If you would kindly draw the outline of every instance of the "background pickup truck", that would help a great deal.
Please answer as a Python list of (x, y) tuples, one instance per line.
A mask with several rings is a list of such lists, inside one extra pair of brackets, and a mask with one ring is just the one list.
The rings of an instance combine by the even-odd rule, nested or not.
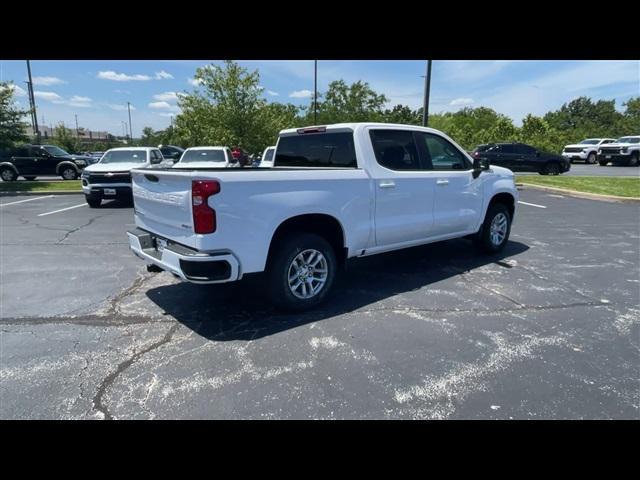
[(190, 171), (171, 169), (132, 169), (132, 183), (136, 229), (127, 232), (132, 252), (146, 261), (150, 270), (163, 269), (185, 280), (197, 283), (233, 282), (250, 273), (266, 271), (265, 284), (271, 301), (277, 306), (289, 310), (302, 310), (314, 307), (324, 300), (331, 289), (337, 270), (348, 259), (459, 237), (470, 237), (486, 251), (495, 252), (503, 248), (508, 239), (518, 197), (512, 172), (479, 159), (475, 161), (446, 135), (433, 129), (404, 125), (354, 123), (281, 131), (276, 147), (275, 167), (271, 169), (201, 169)]
[(589, 164), (595, 164), (597, 160), (597, 153), (600, 146), (615, 142), (615, 139), (603, 138), (594, 138), (590, 139), (586, 139), (576, 144), (566, 145), (563, 149), (562, 156), (568, 159), (572, 163), (575, 161), (579, 160)]
[(605, 166), (610, 162), (615, 165), (639, 166), (640, 162), (640, 136), (629, 136), (622, 137), (614, 142), (600, 147), (598, 151), (598, 161), (601, 166)]

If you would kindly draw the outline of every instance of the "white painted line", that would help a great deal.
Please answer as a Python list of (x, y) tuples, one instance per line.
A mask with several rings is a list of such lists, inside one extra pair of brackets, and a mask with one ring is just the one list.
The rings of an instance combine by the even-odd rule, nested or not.
[(57, 213), (76, 208), (82, 207), (87, 205), (87, 203), (83, 203), (78, 205), (65, 208), (49, 212), (43, 213), (38, 215), (38, 217), (45, 216)]
[(530, 206), (546, 209), (548, 207), (541, 205), (536, 204), (520, 201), (518, 201), (518, 203)]
[(17, 204), (47, 198), (51, 198), (55, 196), (53, 195), (47, 195), (49, 196), (44, 196), (31, 198), (14, 202), (7, 203), (3, 204), (0, 204), (0, 207)]

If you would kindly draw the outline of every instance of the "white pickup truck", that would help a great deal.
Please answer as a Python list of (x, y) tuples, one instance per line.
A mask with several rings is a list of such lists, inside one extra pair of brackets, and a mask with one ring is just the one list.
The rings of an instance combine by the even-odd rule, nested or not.
[(185, 280), (197, 283), (214, 283), (234, 281), (249, 273), (265, 272), (269, 297), (276, 306), (289, 310), (302, 310), (314, 307), (324, 300), (330, 291), (337, 271), (348, 258), (365, 256), (458, 237), (470, 237), (487, 252), (500, 251), (507, 242), (518, 199), (513, 173), (508, 169), (490, 166), (481, 158), (475, 161), (451, 139), (437, 130), (415, 126), (373, 123), (350, 123), (281, 131), (277, 142), (274, 169), (201, 169), (190, 171), (170, 169), (134, 169), (132, 175), (136, 229), (127, 232), (132, 252), (147, 262), (149, 270), (164, 269)]
[(586, 139), (576, 144), (566, 145), (563, 150), (562, 156), (568, 159), (570, 163), (572, 163), (577, 160), (581, 160), (588, 164), (595, 164), (597, 160), (597, 153), (600, 146), (615, 142), (615, 139), (605, 138), (592, 138), (590, 139)]
[(622, 137), (614, 142), (601, 146), (598, 151), (598, 161), (601, 166), (605, 166), (610, 162), (615, 165), (619, 165), (636, 166), (640, 165), (640, 135), (630, 136)]

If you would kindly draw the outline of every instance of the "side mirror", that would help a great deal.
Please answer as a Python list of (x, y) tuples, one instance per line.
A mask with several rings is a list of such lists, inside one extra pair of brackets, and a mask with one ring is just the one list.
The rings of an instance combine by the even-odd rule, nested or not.
[(490, 167), (489, 160), (485, 158), (475, 158), (473, 162), (473, 178), (477, 178), (481, 173), (483, 171), (489, 170)]

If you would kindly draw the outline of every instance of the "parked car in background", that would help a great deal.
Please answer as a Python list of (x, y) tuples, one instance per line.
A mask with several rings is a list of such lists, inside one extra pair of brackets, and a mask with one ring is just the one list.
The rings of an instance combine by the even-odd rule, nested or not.
[(495, 254), (506, 245), (519, 197), (512, 171), (498, 167), (489, 168), (487, 161), (472, 160), (451, 138), (436, 130), (419, 126), (373, 123), (348, 123), (327, 126), (282, 130), (276, 147), (274, 168), (194, 170), (136, 168), (132, 172), (136, 228), (127, 232), (131, 250), (154, 269), (163, 269), (193, 283), (218, 283), (235, 281), (250, 273), (265, 272), (264, 290), (278, 307), (291, 310), (303, 310), (315, 307), (327, 297), (340, 267), (348, 258), (365, 256), (453, 238), (470, 237), (485, 251)]
[(159, 145), (158, 147), (163, 155), (164, 159), (173, 161), (174, 163), (178, 161), (183, 153), (184, 153), (185, 149), (177, 146), (169, 145)]
[(27, 180), (33, 180), (40, 175), (59, 175), (65, 180), (75, 180), (86, 166), (90, 164), (91, 157), (80, 155), (73, 155), (54, 145), (34, 145), (29, 144), (0, 151), (0, 177), (4, 181), (15, 181), (20, 175)]
[(89, 155), (91, 159), (89, 164), (93, 164), (98, 162), (104, 154), (106, 152), (101, 151), (97, 151), (95, 152), (90, 152)]
[(540, 150), (528, 145), (520, 143), (497, 143), (481, 145), (473, 151), (473, 158), (483, 159), (487, 159), (491, 165), (495, 165), (507, 168), (515, 172), (537, 172), (543, 175), (556, 175), (570, 171), (570, 162), (565, 157)]
[(107, 150), (98, 163), (88, 166), (82, 173), (81, 179), (82, 189), (88, 204), (91, 208), (100, 208), (102, 199), (120, 199), (131, 200), (132, 196), (131, 185), (131, 169), (135, 168), (161, 164), (164, 160), (161, 151), (154, 147), (122, 147)]
[(615, 142), (615, 139), (605, 138), (593, 138), (591, 139), (586, 139), (576, 144), (566, 145), (563, 150), (562, 155), (572, 163), (579, 160), (589, 164), (595, 164), (597, 161), (597, 153), (600, 146), (603, 145)]
[(605, 166), (610, 162), (614, 165), (639, 166), (640, 162), (640, 135), (630, 136), (622, 137), (614, 142), (601, 146), (598, 151), (598, 162), (601, 166)]
[(231, 151), (228, 147), (220, 146), (202, 146), (198, 147), (193, 147), (186, 149), (178, 161), (174, 164), (172, 168), (180, 169), (189, 168), (187, 169), (200, 168), (225, 168), (230, 166), (234, 163)]
[(261, 160), (258, 167), (267, 168), (272, 168), (274, 165), (274, 157), (276, 146), (270, 146), (265, 149), (262, 155)]

